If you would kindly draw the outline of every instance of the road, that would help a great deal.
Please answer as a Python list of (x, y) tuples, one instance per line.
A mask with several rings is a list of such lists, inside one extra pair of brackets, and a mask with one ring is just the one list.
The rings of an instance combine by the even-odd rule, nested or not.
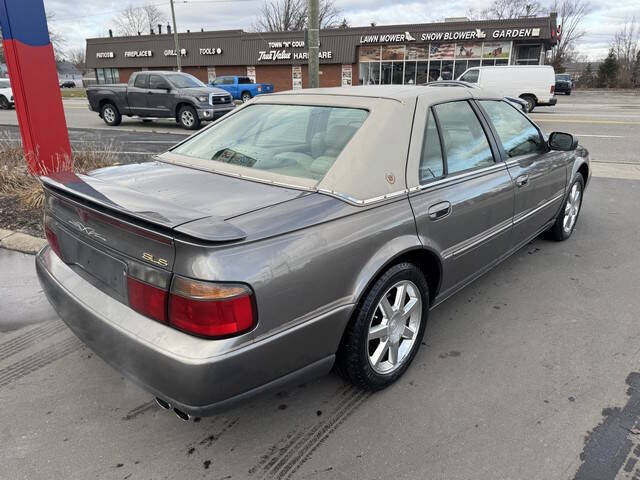
[(633, 151), (640, 126), (598, 123), (577, 123), (578, 118), (592, 120), (619, 107), (567, 107), (567, 123), (555, 122), (565, 111), (562, 102), (557, 111), (539, 114), (543, 128), (570, 131), (576, 126), (594, 129), (575, 132), (626, 137), (619, 151), (599, 137), (583, 137), (595, 158), (606, 154), (617, 178), (594, 177), (587, 191), (578, 227), (569, 242), (555, 243), (538, 239), (430, 313), (424, 344), (406, 375), (390, 389), (374, 394), (357, 391), (333, 374), (319, 380), (261, 396), (216, 416), (186, 423), (154, 406), (149, 395), (125, 380), (74, 338), (43, 299), (35, 278), (32, 256), (0, 249), (0, 287), (4, 299), (0, 313), (0, 402), (3, 414), (0, 431), (0, 479), (174, 479), (178, 478), (247, 479), (305, 479), (590, 480), (629, 479), (640, 477), (640, 339), (638, 282), (640, 263), (637, 247), (640, 237), (640, 181), (627, 178), (626, 161), (637, 162)]

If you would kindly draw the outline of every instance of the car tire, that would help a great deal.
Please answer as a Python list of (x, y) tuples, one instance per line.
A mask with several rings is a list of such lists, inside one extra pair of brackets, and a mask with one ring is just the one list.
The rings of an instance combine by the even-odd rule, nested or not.
[(11, 108), (11, 106), (9, 102), (6, 97), (2, 95), (1, 97), (0, 95), (0, 109), (5, 110), (7, 110)]
[(579, 172), (572, 183), (566, 196), (562, 207), (554, 223), (545, 233), (545, 237), (551, 240), (558, 241), (563, 241), (569, 238), (575, 229), (581, 208), (585, 184), (582, 176)]
[[(404, 374), (415, 356), (421, 344), (428, 316), (429, 302), (428, 284), (422, 272), (413, 263), (403, 262), (392, 266), (380, 276), (368, 290), (355, 311), (345, 331), (337, 353), (336, 366), (339, 373), (347, 380), (359, 388), (371, 391), (376, 391), (387, 387)], [(409, 317), (402, 312), (414, 301)], [(402, 299), (397, 296), (404, 292)]]
[(245, 103), (251, 100), (252, 98), (250, 93), (246, 91), (242, 93), (241, 98), (242, 102)]
[(192, 106), (188, 105), (183, 105), (180, 109), (178, 115), (178, 121), (181, 126), (186, 129), (191, 130), (196, 130), (200, 128), (200, 120), (196, 111)]
[(111, 103), (105, 103), (101, 109), (101, 116), (105, 123), (110, 126), (116, 126), (120, 124), (122, 120), (122, 116), (115, 105)]
[(536, 100), (534, 96), (530, 95), (524, 95), (520, 96), (520, 98), (527, 102), (527, 109), (528, 113), (531, 113), (534, 109), (536, 105)]
[(571, 90), (570, 90), (566, 92), (566, 95), (571, 95)]

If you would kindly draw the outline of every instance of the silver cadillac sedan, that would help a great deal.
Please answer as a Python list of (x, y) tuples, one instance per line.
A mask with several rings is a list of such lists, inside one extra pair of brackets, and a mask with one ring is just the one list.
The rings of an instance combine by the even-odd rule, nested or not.
[(41, 178), (45, 189), (45, 229), (49, 244), (37, 255), (36, 266), (43, 289), (58, 313), (78, 337), (115, 368), (152, 393), (163, 408), (172, 409), (182, 418), (210, 414), (264, 390), (326, 374), (335, 365), (348, 381), (364, 389), (377, 390), (389, 386), (407, 370), (420, 347), (429, 311), (543, 232), (553, 240), (567, 240), (574, 230), (590, 175), (588, 153), (571, 134), (556, 132), (547, 137), (517, 106), (483, 90), (462, 85), (320, 88), (258, 97), (150, 162), (99, 169), (87, 175), (59, 174)]

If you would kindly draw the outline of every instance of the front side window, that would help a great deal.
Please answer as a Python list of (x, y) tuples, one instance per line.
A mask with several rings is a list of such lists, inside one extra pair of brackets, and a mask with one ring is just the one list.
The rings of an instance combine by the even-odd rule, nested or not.
[(457, 101), (438, 105), (434, 107), (440, 126), (447, 160), (447, 170), (449, 174), (476, 168), (489, 166), (495, 163), (488, 140), (480, 122), (468, 102), (464, 101)]
[(167, 82), (162, 76), (158, 75), (150, 75), (149, 82), (149, 88), (152, 89), (165, 89), (169, 88), (169, 84)]
[(459, 80), (471, 83), (477, 83), (478, 81), (479, 75), (479, 71), (478, 69), (474, 69), (468, 71), (461, 76)]
[(364, 122), (368, 114), (366, 110), (353, 108), (325, 107), (296, 105), (256, 104), (243, 109), (173, 149), (171, 152), (213, 161), (213, 168), (224, 170), (225, 163), (278, 174), (321, 181), (349, 141)]
[(440, 140), (434, 116), (430, 113), (427, 123), (423, 143), (422, 155), (419, 168), (419, 179), (421, 184), (443, 175), (443, 161)]
[(544, 142), (538, 130), (528, 119), (509, 104), (503, 101), (484, 100), (479, 102), (487, 113), (497, 132), (503, 147), (508, 156), (512, 157), (536, 153), (542, 153), (545, 149)]

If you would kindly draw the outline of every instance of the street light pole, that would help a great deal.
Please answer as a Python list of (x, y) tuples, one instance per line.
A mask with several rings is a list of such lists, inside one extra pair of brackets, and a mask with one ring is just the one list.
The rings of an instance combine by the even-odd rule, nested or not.
[(177, 70), (181, 72), (181, 53), (179, 45), (178, 32), (176, 22), (174, 4), (174, 0), (170, 0), (171, 11), (173, 27), (173, 31), (175, 47), (176, 56), (177, 64)]
[(308, 27), (308, 35), (309, 45), (308, 49), (309, 55), (308, 63), (311, 88), (319, 88), (319, 0), (308, 0)]

